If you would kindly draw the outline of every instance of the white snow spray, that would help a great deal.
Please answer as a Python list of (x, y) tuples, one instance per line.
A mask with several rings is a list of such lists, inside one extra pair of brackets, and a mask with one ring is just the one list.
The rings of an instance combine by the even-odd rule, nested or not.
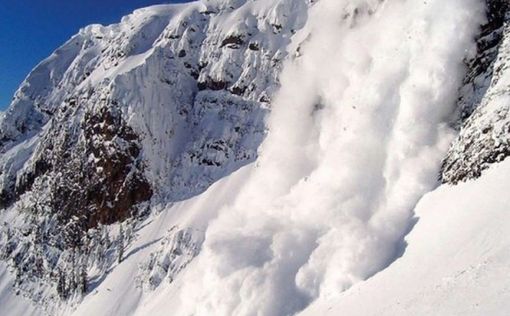
[(260, 159), (233, 207), (223, 209), (207, 230), (205, 243), (189, 282), (184, 282), (183, 307), (189, 315), (216, 315), (291, 315), (301, 310), (319, 296), (335, 295), (386, 267), (404, 249), (403, 239), (412, 222), (414, 206), (421, 197), (436, 186), (441, 161), (455, 133), (447, 124), (454, 117), (456, 96), (464, 74), (463, 59), (474, 51), (473, 39), (483, 18), (483, 6), (481, 0), (391, 0), (319, 0), (310, 10), (307, 24), (296, 36), (296, 40), (308, 36), (302, 47), (302, 56), (287, 63), (281, 78), (281, 89), (274, 101), (269, 123), (269, 134), (261, 149)]

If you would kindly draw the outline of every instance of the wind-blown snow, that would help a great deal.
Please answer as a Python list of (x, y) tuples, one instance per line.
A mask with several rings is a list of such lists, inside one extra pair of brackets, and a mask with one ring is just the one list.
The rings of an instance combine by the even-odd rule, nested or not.
[(223, 210), (207, 231), (203, 251), (198, 260), (199, 282), (186, 282), (182, 295), (186, 312), (205, 316), (212, 310), (221, 315), (287, 315), (302, 309), (313, 299), (339, 293), (358, 281), (366, 279), (389, 264), (404, 249), (403, 238), (412, 224), (412, 210), (421, 196), (435, 187), (440, 162), (454, 134), (448, 125), (463, 74), (462, 60), (473, 48), (472, 40), (482, 17), (480, 0), (429, 1), (352, 1), (322, 0), (311, 9), (308, 23), (296, 38), (308, 38), (303, 48), (304, 55), (286, 66), (282, 78), (282, 88), (276, 99), (269, 123), (270, 133), (262, 148), (257, 167), (233, 206)]

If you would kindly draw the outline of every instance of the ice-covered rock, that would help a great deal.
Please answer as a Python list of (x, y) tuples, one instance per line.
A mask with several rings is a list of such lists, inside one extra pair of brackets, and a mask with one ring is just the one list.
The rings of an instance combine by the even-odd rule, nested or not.
[(443, 182), (454, 183), (470, 179), (478, 178), (484, 170), (494, 163), (502, 161), (510, 155), (510, 81), (510, 73), (508, 69), (510, 65), (510, 7), (507, 1), (494, 0), (488, 2), (488, 19), (482, 30), (478, 40), (478, 55), (469, 62), (470, 70), (465, 80), (465, 84), (462, 88), (458, 108), (461, 114), (459, 137), (455, 140), (444, 161), (443, 166), (442, 178)]

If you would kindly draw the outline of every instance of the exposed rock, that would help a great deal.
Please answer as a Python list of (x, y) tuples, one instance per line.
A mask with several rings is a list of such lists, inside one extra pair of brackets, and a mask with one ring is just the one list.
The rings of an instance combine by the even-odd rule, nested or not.
[(494, 163), (502, 161), (510, 155), (510, 118), (509, 114), (510, 106), (510, 79), (508, 69), (510, 65), (510, 4), (503, 0), (496, 1), (488, 1), (488, 23), (483, 26), (478, 42), (478, 52), (476, 58), (469, 63), (470, 68), (465, 80), (465, 84), (461, 91), (461, 95), (459, 99), (459, 108), (461, 116), (459, 137), (453, 143), (443, 163), (441, 178), (442, 182), (454, 184), (463, 181), (479, 177), (485, 169)]
[(236, 49), (241, 48), (239, 47), (245, 44), (244, 36), (242, 35), (230, 35), (224, 39), (221, 44), (221, 47), (225, 47), (225, 46), (229, 48)]

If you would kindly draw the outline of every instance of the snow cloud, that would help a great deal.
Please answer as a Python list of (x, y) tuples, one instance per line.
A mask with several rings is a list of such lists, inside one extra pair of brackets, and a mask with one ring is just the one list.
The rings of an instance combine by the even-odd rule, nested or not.
[(483, 18), (482, 0), (391, 0), (321, 0), (312, 5), (306, 26), (295, 35), (295, 44), (301, 43), (301, 56), (287, 63), (281, 78), (282, 87), (274, 101), (268, 124), (270, 132), (261, 149), (260, 158), (249, 179), (233, 206), (222, 210), (219, 216), (208, 228), (203, 250), (183, 291), (183, 309), (197, 315), (254, 315), (288, 315), (297, 312), (319, 296), (335, 295), (386, 267), (402, 249), (403, 238), (412, 223), (413, 209), (420, 197), (435, 187), (440, 163), (455, 133), (448, 125), (455, 114), (454, 104), (464, 73), (463, 58), (474, 52), (473, 38)]

